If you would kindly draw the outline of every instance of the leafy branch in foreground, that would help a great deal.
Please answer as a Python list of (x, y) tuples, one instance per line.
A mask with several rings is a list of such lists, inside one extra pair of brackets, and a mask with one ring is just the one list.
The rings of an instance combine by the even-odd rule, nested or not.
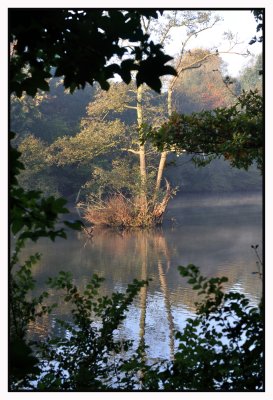
[(252, 163), (256, 162), (259, 169), (263, 169), (264, 122), (263, 105), (263, 98), (255, 91), (251, 91), (242, 93), (235, 105), (228, 108), (217, 108), (211, 111), (204, 111), (187, 115), (174, 113), (167, 122), (158, 130), (153, 129), (147, 132), (147, 135), (158, 149), (168, 148), (178, 152), (186, 151), (193, 154), (193, 159), (198, 165), (202, 165), (206, 164), (215, 158), (223, 157), (229, 161), (233, 167), (248, 169)]
[(33, 390), (55, 390), (60, 391), (73, 390), (82, 391), (105, 390), (156, 390), (187, 391), (191, 390), (208, 391), (258, 391), (263, 390), (264, 373), (263, 362), (264, 341), (262, 304), (258, 307), (252, 305), (249, 299), (244, 295), (234, 291), (224, 293), (223, 283), (227, 282), (227, 278), (207, 278), (202, 276), (196, 266), (190, 264), (186, 267), (179, 267), (180, 274), (188, 279), (194, 290), (198, 290), (200, 299), (196, 306), (196, 317), (187, 319), (187, 323), (183, 331), (176, 333), (177, 347), (173, 361), (164, 360), (152, 363), (145, 358), (146, 349), (141, 342), (135, 352), (132, 348), (132, 340), (118, 340), (115, 333), (121, 322), (125, 319), (128, 308), (141, 288), (147, 281), (134, 281), (127, 289), (125, 293), (115, 293), (110, 296), (99, 297), (98, 290), (103, 279), (94, 274), (82, 293), (73, 283), (70, 273), (60, 272), (58, 276), (49, 281), (50, 287), (60, 291), (61, 299), (71, 307), (72, 321), (57, 321), (65, 333), (61, 337), (53, 336), (42, 342), (31, 343), (36, 354), (33, 367), (21, 381), (14, 382), (13, 391), (25, 388)]
[[(68, 390), (87, 391), (108, 389), (118, 384), (120, 369), (124, 358), (131, 345), (131, 340), (117, 340), (114, 333), (125, 317), (125, 313), (142, 286), (149, 282), (135, 280), (127, 288), (126, 293), (113, 293), (111, 297), (106, 296), (98, 297), (98, 289), (103, 279), (94, 274), (82, 293), (78, 289), (73, 283), (71, 274), (61, 271), (57, 277), (49, 279), (49, 286), (59, 291), (61, 300), (68, 304), (71, 308), (72, 321), (56, 320), (66, 334), (59, 337), (52, 337), (42, 342), (33, 342), (32, 346), (36, 349), (36, 354), (40, 362), (36, 366), (39, 370), (39, 374), (29, 374), (23, 382), (34, 390)], [(14, 390), (21, 390), (14, 384)]]
[(260, 36), (254, 36), (249, 43), (251, 45), (257, 42), (263, 42), (263, 38), (264, 22), (264, 9), (263, 9), (256, 8), (251, 10), (255, 18), (257, 24), (256, 29), (256, 33), (260, 32)]
[[(155, 45), (143, 31), (141, 25), (141, 18), (158, 18), (162, 11), (153, 10), (81, 9), (9, 9), (10, 24), (9, 28), (11, 48), (10, 87), (19, 98), (25, 90), (28, 95), (34, 96), (39, 88), (45, 91), (49, 90), (48, 79), (52, 76), (64, 76), (64, 85), (72, 94), (76, 88), (84, 88), (88, 82), (91, 86), (97, 81), (102, 88), (108, 90), (110, 86), (108, 81), (117, 73), (126, 84), (130, 83), (132, 72), (137, 71), (136, 77), (138, 86), (146, 82), (153, 90), (160, 91), (161, 85), (160, 76), (176, 73), (173, 67), (164, 64), (173, 58), (164, 54), (161, 45)], [(120, 40), (126, 41), (126, 45), (120, 45)], [(112, 61), (114, 55), (119, 63)]]
[(182, 276), (189, 278), (188, 281), (202, 298), (196, 305), (197, 315), (195, 319), (188, 319), (187, 324), (183, 332), (178, 332), (176, 337), (179, 342), (174, 362), (169, 370), (162, 373), (162, 377), (165, 389), (180, 390), (193, 390), (210, 391), (214, 390), (237, 391), (256, 391), (263, 390), (264, 374), (264, 361), (263, 357), (264, 347), (264, 338), (262, 304), (258, 307), (252, 305), (249, 299), (244, 295), (234, 291), (224, 293), (222, 283), (227, 282), (227, 278), (206, 278), (201, 275), (197, 267), (191, 264), (186, 267), (178, 267)]
[(9, 282), (10, 310), (10, 352), (9, 356), (10, 376), (9, 378), (11, 383), (18, 382), (21, 384), (26, 384), (28, 374), (40, 373), (37, 365), (39, 361), (26, 337), (28, 328), (30, 322), (35, 322), (37, 318), (50, 313), (56, 304), (46, 305), (45, 300), (49, 295), (47, 291), (43, 291), (40, 295), (36, 297), (31, 294), (35, 286), (35, 281), (32, 275), (32, 268), (40, 259), (40, 254), (31, 255), (24, 263), (18, 265), (19, 261), (18, 255), (23, 245), (23, 240), (18, 240), (11, 260), (10, 267), (12, 271)]
[[(19, 186), (17, 178), (20, 172), (24, 167), (20, 160), (20, 153), (15, 149), (10, 146), (10, 197), (11, 201), (10, 212), (10, 229), (15, 239), (14, 250), (10, 258), (9, 271), (10, 335), (10, 381), (22, 379), (24, 383), (24, 377), (30, 373), (37, 370), (36, 365), (38, 361), (37, 357), (33, 355), (33, 351), (26, 339), (26, 333), (30, 322), (35, 321), (37, 317), (50, 313), (54, 305), (49, 307), (43, 304), (45, 299), (48, 295), (48, 292), (43, 292), (37, 297), (32, 297), (31, 293), (35, 286), (35, 281), (32, 275), (32, 266), (41, 259), (38, 253), (30, 256), (23, 264), (19, 261), (21, 251), (24, 247), (27, 239), (36, 241), (41, 237), (47, 237), (54, 241), (56, 237), (66, 238), (65, 226), (74, 229), (79, 229), (82, 225), (80, 221), (60, 221), (58, 215), (68, 213), (68, 209), (65, 208), (66, 200), (61, 198), (56, 199), (53, 197), (43, 197), (41, 192), (32, 190), (28, 191)], [(59, 222), (64, 224), (59, 227), (55, 225)], [(11, 138), (15, 138), (13, 133)]]

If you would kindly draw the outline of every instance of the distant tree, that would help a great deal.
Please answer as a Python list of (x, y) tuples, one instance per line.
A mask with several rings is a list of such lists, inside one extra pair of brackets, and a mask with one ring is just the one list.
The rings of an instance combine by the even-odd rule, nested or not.
[(263, 89), (263, 78), (262, 74), (263, 66), (262, 54), (259, 54), (259, 55), (255, 57), (249, 65), (241, 71), (239, 78), (242, 90), (248, 91), (257, 89), (260, 94), (261, 94)]
[(79, 129), (80, 118), (84, 115), (86, 106), (91, 101), (93, 88), (89, 86), (83, 91), (76, 91), (73, 97), (68, 91), (63, 89), (63, 80), (60, 78), (51, 78), (49, 81), (50, 92), (39, 91), (34, 97), (29, 96), (25, 94), (19, 98), (14, 95), (11, 96), (11, 129), (18, 133), (17, 141), (24, 136), (31, 134), (45, 142), (50, 143), (59, 137), (66, 135), (73, 136)]
[(41, 92), (33, 98), (24, 94), (20, 98), (14, 95), (11, 95), (10, 100), (10, 116), (11, 130), (16, 131), (18, 136), (22, 137), (33, 133), (33, 126), (41, 121), (42, 116), (40, 110), (40, 104), (48, 97), (48, 93), (43, 93)]
[(42, 190), (45, 196), (54, 195), (59, 196), (58, 186), (56, 177), (52, 173), (48, 160), (48, 146), (41, 140), (32, 135), (26, 135), (20, 142), (18, 149), (22, 154), (21, 160), (24, 164), (25, 168), (19, 175), (19, 183), (27, 190)]
[[(185, 69), (178, 79), (175, 88), (173, 95), (173, 100), (176, 112), (188, 114), (192, 112), (196, 112), (204, 110), (210, 110), (219, 107), (228, 106), (234, 102), (234, 96), (224, 83), (223, 62), (220, 56), (205, 50), (199, 49), (195, 49), (184, 56), (183, 64)], [(201, 64), (194, 61), (204, 58), (207, 56)], [(187, 69), (187, 66), (194, 64), (195, 62), (196, 68), (191, 68)]]

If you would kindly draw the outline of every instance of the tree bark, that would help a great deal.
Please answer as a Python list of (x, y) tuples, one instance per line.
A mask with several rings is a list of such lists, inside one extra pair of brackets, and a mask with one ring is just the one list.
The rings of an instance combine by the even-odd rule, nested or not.
[[(140, 196), (142, 212), (144, 214), (146, 214), (147, 208), (147, 178), (146, 161), (145, 144), (139, 143), (139, 156), (140, 178)], [(143, 87), (141, 84), (137, 89), (137, 122), (139, 133), (139, 137), (141, 141), (143, 130), (143, 111), (142, 107), (143, 91)]]
[(166, 165), (166, 161), (168, 152), (167, 151), (163, 151), (161, 154), (160, 160), (158, 168), (156, 183), (155, 190), (155, 199), (156, 201), (156, 197), (160, 188), (161, 183), (165, 166)]
[[(156, 182), (154, 195), (153, 200), (154, 205), (155, 207), (158, 195), (158, 194), (161, 184), (163, 176), (164, 169), (165, 169), (167, 159), (168, 151), (162, 151), (159, 163)], [(170, 86), (168, 90), (167, 102), (168, 116), (170, 117), (172, 113), (172, 87)]]
[(172, 96), (173, 88), (174, 80), (171, 84), (171, 85), (168, 90), (167, 100), (168, 116), (169, 117), (171, 116), (172, 112)]
[(172, 191), (169, 182), (168, 182), (165, 177), (166, 185), (166, 192), (164, 197), (162, 201), (160, 202), (156, 202), (154, 205), (153, 213), (153, 217), (155, 225), (159, 225), (162, 223), (163, 217), (169, 201), (171, 197)]
[[(137, 88), (137, 125), (138, 125), (140, 140), (143, 132), (143, 114), (142, 105), (143, 91), (143, 87), (142, 85)], [(145, 188), (147, 179), (146, 168), (145, 144), (139, 144), (139, 152), (140, 166), (140, 170), (141, 182), (143, 186), (143, 188)]]

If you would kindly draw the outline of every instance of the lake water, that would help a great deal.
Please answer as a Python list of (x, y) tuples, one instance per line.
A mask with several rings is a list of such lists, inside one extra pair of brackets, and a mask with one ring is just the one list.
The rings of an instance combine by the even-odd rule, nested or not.
[[(246, 194), (242, 195), (194, 195), (184, 195), (174, 198), (169, 206), (162, 229), (146, 231), (117, 232), (109, 230), (96, 230), (92, 240), (88, 239), (85, 234), (71, 232), (67, 240), (57, 240), (54, 244), (48, 240), (42, 240), (26, 249), (24, 256), (39, 251), (42, 255), (42, 259), (33, 269), (38, 291), (46, 288), (45, 282), (49, 276), (54, 276), (61, 270), (72, 272), (76, 284), (82, 289), (94, 273), (105, 278), (100, 291), (101, 295), (109, 295), (114, 291), (125, 291), (127, 286), (134, 279), (152, 279), (147, 289), (143, 289), (130, 308), (126, 319), (118, 332), (117, 336), (133, 339), (136, 347), (142, 335), (149, 348), (147, 356), (153, 359), (170, 357), (174, 349), (173, 333), (175, 329), (182, 329), (187, 318), (193, 315), (195, 310), (194, 303), (197, 299), (196, 294), (178, 273), (177, 266), (192, 263), (200, 267), (202, 274), (206, 276), (226, 276), (229, 280), (225, 286), (225, 290), (237, 290), (247, 295), (253, 303), (258, 304), (262, 289), (261, 280), (253, 272), (257, 271), (255, 254), (251, 246), (258, 244), (261, 254), (262, 246), (262, 196), (258, 194)], [(56, 323), (56, 317), (68, 319), (69, 311), (66, 304), (61, 304), (50, 317), (45, 317), (30, 325), (30, 336), (43, 337), (49, 333), (60, 329)], [(52, 301), (58, 300), (55, 293), (51, 291)]]

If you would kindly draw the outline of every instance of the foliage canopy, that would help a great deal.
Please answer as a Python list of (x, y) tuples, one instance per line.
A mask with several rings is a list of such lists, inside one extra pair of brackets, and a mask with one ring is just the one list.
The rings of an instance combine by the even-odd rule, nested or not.
[[(120, 10), (110, 9), (106, 11), (99, 9), (74, 10), (66, 9), (11, 9), (9, 13), (10, 21), (10, 43), (12, 43), (12, 55), (10, 61), (10, 90), (20, 97), (25, 90), (27, 94), (34, 96), (38, 89), (49, 90), (47, 79), (52, 76), (64, 76), (64, 86), (72, 92), (77, 88), (84, 88), (87, 83), (92, 84), (97, 81), (106, 91), (110, 86), (108, 80), (118, 74), (125, 83), (130, 83), (132, 71), (137, 71), (136, 76), (137, 86), (146, 83), (156, 91), (160, 91), (161, 85), (160, 76), (168, 74), (176, 75), (175, 69), (164, 64), (172, 58), (163, 53), (162, 46), (153, 43), (141, 28), (141, 18), (158, 18), (159, 13), (155, 10)], [(114, 55), (120, 63), (113, 60)], [(127, 42), (122, 45), (121, 41)], [(126, 54), (127, 60), (123, 59)]]
[[(228, 108), (217, 108), (211, 111), (204, 111), (188, 115), (175, 113), (171, 116), (169, 121), (161, 126), (160, 130), (150, 130), (147, 134), (159, 149), (165, 147), (179, 151), (184, 151), (195, 154), (195, 160), (201, 165), (210, 161), (211, 159), (222, 156), (230, 161), (232, 166), (247, 169), (254, 161), (262, 171), (263, 165), (263, 145), (264, 131), (263, 98), (256, 92), (251, 91), (241, 95), (235, 105)], [(201, 154), (209, 157), (205, 160), (197, 156)]]

